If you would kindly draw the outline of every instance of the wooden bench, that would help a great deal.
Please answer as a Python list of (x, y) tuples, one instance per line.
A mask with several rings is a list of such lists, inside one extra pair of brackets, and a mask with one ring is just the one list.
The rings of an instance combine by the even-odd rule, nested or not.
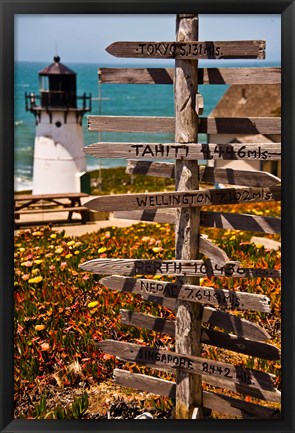
[(81, 205), (81, 198), (89, 197), (89, 195), (85, 193), (60, 193), (56, 194), (40, 194), (36, 195), (28, 194), (14, 194), (14, 214), (15, 222), (19, 219), (21, 215), (41, 213), (64, 212), (64, 211), (68, 212), (68, 216), (67, 221), (71, 222), (73, 213), (76, 212), (81, 214), (81, 223), (85, 223), (88, 219), (89, 210), (85, 207)]

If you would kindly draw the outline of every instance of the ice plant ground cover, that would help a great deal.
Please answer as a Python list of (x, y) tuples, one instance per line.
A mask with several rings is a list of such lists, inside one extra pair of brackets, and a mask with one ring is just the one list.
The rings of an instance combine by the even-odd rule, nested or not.
[[(175, 319), (173, 311), (161, 306), (144, 301), (140, 295), (111, 291), (99, 283), (100, 276), (85, 272), (78, 267), (82, 262), (97, 258), (143, 258), (174, 259), (174, 225), (141, 223), (125, 228), (111, 227), (78, 237), (67, 237), (64, 232), (59, 233), (49, 227), (41, 227), (20, 231), (15, 237), (15, 275), (14, 288), (15, 310), (15, 363), (14, 376), (15, 398), (15, 416), (27, 418), (91, 418), (91, 399), (94, 395), (93, 390), (111, 383), (113, 369), (119, 367), (168, 379), (173, 376), (135, 363), (125, 363), (94, 348), (94, 342), (108, 338), (142, 344), (169, 350), (174, 350), (174, 337), (122, 324), (120, 320), (119, 308), (129, 309), (169, 319)], [(201, 279), (201, 285), (267, 295), (270, 299), (271, 313), (254, 313), (249, 311), (225, 310), (237, 316), (242, 317), (260, 325), (271, 335), (270, 343), (280, 348), (281, 340), (281, 279), (261, 278), (250, 279), (205, 277)], [(202, 228), (201, 232), (206, 235), (225, 251), (230, 259), (239, 261), (246, 267), (281, 269), (281, 250), (268, 250), (249, 241), (253, 235), (262, 236), (260, 233), (219, 229)], [(280, 390), (281, 361), (268, 361), (203, 344), (203, 357), (255, 369), (274, 374), (277, 378), (275, 385)], [(214, 206), (214, 211), (237, 212), (280, 217), (280, 202), (268, 203), (256, 203), (252, 205)], [(152, 404), (160, 410), (171, 410), (172, 400), (155, 396), (149, 396), (127, 387), (120, 395), (117, 386), (116, 393), (131, 401), (134, 397), (144, 406)], [(55, 399), (49, 408), (47, 398), (64, 393), (76, 397), (68, 400), (67, 409), (62, 408), (66, 404)], [(104, 402), (96, 411), (107, 413), (110, 396), (105, 386)], [(280, 242), (280, 234), (268, 235), (264, 236)], [(260, 401), (258, 402), (276, 408), (276, 404)], [(247, 401), (256, 402), (254, 398), (246, 397)], [(153, 277), (167, 280), (169, 277)]]

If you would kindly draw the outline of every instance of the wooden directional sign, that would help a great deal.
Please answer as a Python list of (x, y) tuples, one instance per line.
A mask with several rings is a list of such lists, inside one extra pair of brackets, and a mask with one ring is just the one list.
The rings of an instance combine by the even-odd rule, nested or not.
[(183, 59), (265, 59), (265, 41), (257, 40), (251, 40), (249, 41), (210, 41), (202, 42), (198, 41), (186, 42), (129, 42), (123, 41), (111, 43), (105, 50), (110, 54), (117, 57), (140, 58), (168, 58), (185, 60)]
[(208, 323), (213, 326), (216, 326), (226, 331), (235, 333), (239, 337), (247, 338), (252, 340), (259, 341), (263, 341), (268, 340), (272, 337), (260, 326), (247, 320), (210, 307), (204, 307), (202, 321)]
[(243, 143), (215, 144), (198, 144), (200, 143), (182, 144), (170, 143), (164, 144), (160, 143), (156, 144), (152, 143), (131, 143), (109, 142), (101, 142), (90, 145), (83, 149), (84, 152), (95, 157), (122, 158), (156, 159), (173, 159), (196, 160), (281, 160), (281, 143), (257, 143), (253, 144)]
[[(221, 348), (244, 354), (269, 360), (276, 360), (280, 359), (280, 351), (273, 345), (245, 339), (234, 335), (203, 328), (202, 327), (201, 342), (204, 344), (212, 345)], [(164, 319), (149, 315), (128, 310), (120, 309), (121, 321), (125, 324), (148, 329), (170, 335), (174, 337), (175, 335), (175, 321)]]
[(173, 372), (178, 369), (195, 374), (199, 374), (203, 376), (211, 375), (218, 380), (220, 378), (223, 384), (229, 382), (241, 385), (247, 389), (254, 387), (262, 390), (271, 391), (275, 391), (274, 384), (274, 375), (221, 362), (205, 359), (201, 357), (186, 355), (150, 347), (144, 346), (137, 344), (121, 342), (114, 340), (105, 340), (95, 344), (98, 348), (110, 354), (117, 356), (125, 361), (136, 362)]
[[(198, 134), (211, 134), (281, 134), (281, 117), (249, 117), (245, 118), (221, 117), (199, 117)], [(136, 116), (88, 116), (88, 130), (96, 132), (142, 132), (165, 133), (175, 133), (175, 117), (158, 117)]]
[(147, 260), (133, 259), (94, 259), (79, 265), (83, 270), (99, 274), (105, 274), (109, 275), (113, 274), (134, 276), (135, 275), (159, 275), (192, 276), (208, 276), (250, 278), (264, 277), (281, 278), (281, 271), (276, 269), (252, 268), (245, 268), (238, 265), (234, 262), (229, 262), (222, 266), (212, 263), (208, 260), (192, 260), (188, 261), (184, 260), (161, 260), (151, 259)]
[(223, 289), (217, 289), (209, 287), (184, 284), (184, 285), (168, 282), (149, 279), (136, 279), (114, 275), (112, 276), (103, 278), (99, 281), (111, 290), (125, 291), (142, 294), (152, 295), (169, 298), (188, 300), (191, 302), (198, 302), (210, 305), (216, 305), (228, 308), (232, 308), (236, 309), (266, 312), (270, 312), (269, 302), (269, 298), (264, 295), (253, 294), (251, 293), (231, 291)]
[(171, 192), (150, 193), (140, 194), (136, 193), (130, 194), (119, 194), (107, 196), (99, 196), (83, 204), (91, 210), (100, 211), (135, 210), (144, 209), (171, 208), (186, 208), (210, 205), (237, 204), (255, 202), (260, 202), (281, 201), (281, 186), (272, 186), (274, 187), (256, 188), (247, 187), (241, 188), (226, 188), (218, 189), (194, 190), (186, 192), (181, 192), (177, 191)]
[[(198, 84), (249, 84), (277, 84), (281, 83), (281, 67), (252, 67), (250, 68), (244, 67), (242, 68), (198, 68)], [(98, 72), (100, 83), (127, 84), (168, 84), (172, 85), (174, 80), (175, 68), (100, 68)]]
[(210, 227), (223, 228), (229, 230), (240, 230), (269, 233), (281, 233), (281, 219), (279, 218), (268, 217), (253, 215), (241, 214), (217, 212), (201, 212), (201, 219), (200, 224), (203, 226)]
[[(255, 341), (263, 341), (268, 340), (272, 337), (260, 326), (242, 318), (215, 309), (211, 307), (205, 306), (203, 309), (202, 321), (208, 323), (213, 326), (216, 326), (228, 332), (233, 332), (239, 337), (251, 339)], [(176, 306), (176, 299), (173, 298), (163, 297), (144, 293), (140, 296), (147, 301), (152, 302), (170, 309), (174, 310)]]
[[(212, 393), (214, 392), (203, 391), (203, 407), (242, 418), (246, 419), (267, 418), (276, 418), (279, 414), (278, 410), (270, 408), (220, 394)], [(141, 374), (136, 373), (132, 373), (128, 371), (119, 369), (114, 369), (113, 373), (115, 382), (123, 386), (128, 387), (135, 388), (135, 389), (172, 398), (175, 398), (176, 386), (175, 382)]]
[[(267, 172), (257, 171), (238, 170), (229, 168), (223, 168), (199, 166), (199, 181), (207, 183), (217, 183), (235, 185), (241, 185), (251, 187), (265, 187), (275, 185), (281, 183), (281, 179)], [(127, 161), (126, 173), (131, 174), (136, 174), (152, 176), (156, 176), (164, 178), (175, 178), (175, 164), (170, 162), (163, 162), (139, 160), (134, 160), (132, 159)]]
[[(266, 233), (281, 233), (281, 219), (279, 218), (259, 216), (255, 215), (215, 212), (205, 212), (201, 211), (200, 216), (200, 225), (206, 227), (211, 227), (220, 228), (228, 230), (238, 230), (259, 232)], [(114, 212), (114, 218), (128, 219), (140, 221), (149, 221), (174, 224), (175, 222), (175, 209), (154, 209), (156, 210), (122, 211)]]

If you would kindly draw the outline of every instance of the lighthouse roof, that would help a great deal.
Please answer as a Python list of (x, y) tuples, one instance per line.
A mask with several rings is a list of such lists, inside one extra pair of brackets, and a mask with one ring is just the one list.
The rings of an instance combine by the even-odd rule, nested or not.
[(65, 75), (63, 74), (72, 75), (76, 75), (76, 73), (66, 66), (61, 63), (60, 62), (60, 58), (59, 56), (55, 56), (53, 60), (54, 60), (54, 63), (51, 64), (39, 72), (39, 75), (48, 75), (52, 74)]

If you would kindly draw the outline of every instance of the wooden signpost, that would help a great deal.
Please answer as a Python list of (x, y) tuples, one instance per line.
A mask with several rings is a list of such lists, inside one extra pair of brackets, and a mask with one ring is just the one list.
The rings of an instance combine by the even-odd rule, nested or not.
[[(212, 183), (216, 183), (247, 186), (252, 187), (265, 187), (280, 184), (281, 180), (277, 177), (269, 173), (260, 171), (234, 170), (230, 168), (220, 168), (205, 166), (199, 166), (199, 182)], [(175, 164), (167, 162), (156, 162), (141, 160), (131, 160), (127, 160), (126, 174), (137, 174), (169, 178), (175, 178)]]
[(201, 357), (168, 351), (132, 343), (127, 343), (114, 340), (103, 340), (96, 345), (106, 352), (114, 355), (129, 362), (136, 362), (152, 366), (155, 368), (163, 369), (172, 372), (180, 368), (184, 371), (193, 374), (199, 374), (203, 376), (212, 375), (216, 380), (216, 385), (219, 381), (225, 384), (227, 381), (242, 386), (245, 390), (252, 387), (260, 390), (275, 391), (274, 382), (275, 376), (271, 374), (263, 372), (216, 361), (205, 359)]
[[(204, 407), (216, 410), (219, 412), (237, 416), (237, 417), (247, 419), (256, 419), (267, 418), (267, 419), (279, 417), (279, 411), (252, 403), (211, 392), (203, 391), (203, 399)], [(130, 386), (130, 383), (133, 383), (136, 389), (173, 398), (175, 398), (176, 392), (176, 387), (175, 382), (161, 379), (145, 375), (130, 372), (125, 370), (115, 369), (114, 374), (115, 382), (126, 387)], [(280, 397), (280, 393), (268, 393), (264, 391), (263, 395), (275, 396), (278, 398), (272, 401), (279, 401)], [(257, 394), (251, 390), (253, 396)], [(271, 397), (266, 399), (271, 400)]]
[(281, 160), (281, 143), (257, 143), (253, 144), (243, 143), (221, 144), (203, 144), (191, 143), (187, 144), (137, 143), (126, 143), (103, 142), (90, 145), (85, 149), (85, 153), (98, 157), (123, 158), (135, 158), (152, 160), (153, 159), (173, 159), (196, 160)]
[[(209, 134), (237, 134), (241, 135), (252, 134), (280, 134), (281, 130), (281, 118), (275, 117), (249, 117), (245, 118), (205, 117), (200, 117), (198, 124), (198, 133)], [(136, 116), (88, 116), (88, 130), (95, 132), (142, 132), (165, 133), (175, 133), (175, 117), (158, 117)]]
[(261, 295), (244, 292), (232, 291), (202, 286), (196, 286), (187, 284), (183, 285), (176, 283), (148, 279), (124, 277), (115, 275), (109, 277), (105, 277), (99, 281), (110, 289), (135, 293), (151, 295), (176, 299), (188, 300), (194, 302), (223, 307), (236, 309), (257, 311), (264, 312), (270, 312), (269, 304), (270, 300), (265, 295)]
[[(263, 202), (281, 200), (280, 179), (268, 173), (199, 166), (199, 160), (242, 160), (275, 161), (281, 159), (281, 143), (260, 140), (256, 143), (246, 141), (226, 144), (198, 143), (198, 134), (281, 134), (281, 118), (227, 118), (199, 117), (202, 97), (198, 92), (198, 84), (262, 84), (280, 83), (280, 68), (198, 68), (198, 59), (247, 58), (263, 59), (265, 55), (265, 41), (198, 42), (198, 15), (185, 14), (176, 17), (176, 42), (116, 42), (107, 47), (107, 52), (119, 57), (175, 59), (175, 70), (159, 68), (103, 68), (98, 72), (101, 83), (174, 84), (175, 117), (115, 116), (88, 116), (88, 131), (119, 132), (175, 132), (174, 143), (157, 143), (105, 142), (95, 143), (85, 148), (85, 152), (96, 157), (129, 158), (126, 173), (150, 175), (175, 179), (175, 191), (101, 196), (89, 201), (85, 206), (93, 210), (112, 211), (116, 217), (175, 224), (175, 260), (114, 259), (110, 258), (90, 260), (80, 266), (84, 270), (107, 276), (99, 281), (110, 289), (138, 294), (144, 299), (175, 310), (175, 320), (169, 320), (133, 311), (121, 310), (121, 320), (125, 325), (141, 327), (175, 337), (175, 351), (162, 350), (152, 347), (112, 340), (101, 341), (97, 345), (100, 349), (125, 361), (147, 365), (153, 368), (175, 373), (175, 382), (115, 369), (114, 374), (116, 383), (175, 398), (174, 418), (203, 418), (203, 407), (247, 419), (258, 418), (276, 418), (280, 415), (276, 410), (213, 392), (203, 391), (203, 383), (267, 401), (279, 402), (281, 395), (274, 385), (275, 377), (270, 374), (202, 357), (202, 344), (268, 360), (277, 360), (281, 357), (278, 348), (266, 342), (271, 336), (260, 326), (219, 308), (270, 313), (270, 299), (264, 295), (202, 286), (198, 277), (247, 278), (281, 278), (281, 270), (275, 269), (249, 268), (230, 260), (224, 252), (200, 234), (201, 226), (269, 233), (280, 233), (280, 218), (232, 213), (203, 211), (203, 206)], [(143, 278), (147, 275), (175, 276), (175, 282)], [(202, 189), (198, 182), (227, 185), (222, 188)], [(217, 327), (224, 331), (209, 329), (204, 323)], [(173, 159), (172, 163), (160, 160)], [(206, 259), (200, 260), (200, 252)]]
[(185, 60), (206, 59), (229, 59), (233, 58), (238, 59), (265, 59), (265, 42), (257, 40), (249, 41), (212, 41), (202, 42), (193, 40), (187, 41), (183, 41), (171, 42), (117, 42), (113, 43), (106, 48), (107, 52), (116, 57), (141, 58), (169, 58)]
[[(281, 233), (281, 218), (276, 218), (245, 214), (239, 214), (219, 212), (200, 212), (200, 225), (206, 227), (212, 227), (233, 230), (250, 231), (268, 233)], [(131, 219), (139, 221), (145, 221), (175, 224), (175, 210), (155, 209), (156, 210), (133, 211), (119, 211), (113, 213), (116, 218), (127, 219)]]
[(272, 186), (274, 187), (251, 188), (253, 187), (235, 188), (230, 188), (199, 190), (182, 191), (139, 194), (135, 193), (131, 194), (119, 194), (107, 196), (100, 196), (85, 203), (85, 206), (92, 210), (111, 211), (125, 210), (126, 208), (132, 210), (142, 209), (167, 208), (185, 208), (198, 207), (208, 205), (236, 204), (254, 202), (258, 202), (281, 201), (281, 186)]
[[(197, 75), (198, 85), (208, 84), (281, 84), (281, 68), (277, 67), (256, 67), (230, 68), (198, 68)], [(99, 79), (101, 83), (113, 84), (173, 84), (174, 80), (174, 68), (99, 68)]]
[(209, 260), (166, 260), (148, 259), (144, 260), (138, 259), (94, 259), (79, 265), (83, 269), (98, 274), (139, 275), (150, 275), (191, 276), (196, 276), (200, 277), (209, 276), (248, 278), (266, 277), (273, 278), (281, 278), (281, 271), (276, 269), (254, 268), (245, 268), (234, 262), (230, 262), (220, 265)]
[[(280, 351), (274, 346), (269, 344), (253, 341), (230, 334), (227, 334), (202, 327), (201, 343), (211, 345), (240, 353), (265, 359), (274, 360), (280, 359)], [(126, 324), (159, 332), (175, 337), (175, 321), (160, 318), (149, 315), (128, 310), (120, 309), (121, 321)]]

